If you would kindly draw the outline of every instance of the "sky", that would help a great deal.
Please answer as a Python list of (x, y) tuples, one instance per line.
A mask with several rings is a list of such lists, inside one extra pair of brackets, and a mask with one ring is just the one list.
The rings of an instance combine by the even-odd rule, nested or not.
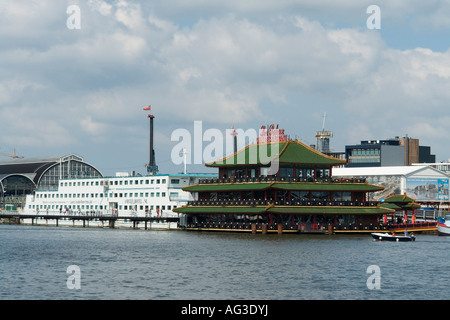
[[(292, 138), (315, 145), (315, 132), (322, 129), (325, 112), (325, 129), (333, 132), (330, 148), (334, 151), (344, 151), (345, 145), (358, 144), (361, 140), (382, 139), (407, 136), (419, 139), (421, 145), (430, 146), (438, 162), (449, 159), (450, 115), (450, 2), (435, 0), (426, 1), (412, 0), (370, 1), (358, 0), (327, 1), (319, 0), (249, 0), (245, 1), (181, 0), (150, 1), (102, 0), (2, 0), (0, 7), (0, 152), (26, 157), (39, 157), (77, 154), (106, 175), (127, 171), (146, 172), (145, 166), (149, 161), (149, 113), (155, 116), (154, 136), (156, 160), (160, 173), (177, 173), (183, 171), (183, 164), (176, 164), (171, 153), (180, 141), (173, 141), (172, 134), (178, 129), (185, 130), (205, 148), (209, 142), (201, 136), (195, 136), (194, 123), (201, 122), (203, 131), (214, 129), (225, 134), (230, 127), (259, 130), (262, 125), (277, 124)], [(188, 154), (188, 172), (213, 172), (200, 164), (193, 164), (193, 151)], [(366, 11), (371, 4), (379, 7), (379, 15)], [(368, 28), (368, 21), (379, 21), (379, 28)], [(150, 104), (151, 111), (142, 110)]]

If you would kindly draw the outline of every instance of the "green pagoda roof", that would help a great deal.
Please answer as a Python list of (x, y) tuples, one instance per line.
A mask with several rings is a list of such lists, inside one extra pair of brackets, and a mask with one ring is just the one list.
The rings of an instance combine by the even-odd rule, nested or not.
[(312, 206), (273, 206), (269, 207), (261, 206), (250, 207), (246, 206), (196, 206), (194, 207), (188, 206), (180, 207), (173, 210), (179, 213), (204, 214), (208, 213), (221, 214), (259, 214), (268, 213), (291, 214), (336, 214), (343, 215), (366, 214), (372, 215), (373, 214), (378, 214), (393, 213), (393, 210), (385, 208), (377, 207), (370, 208), (364, 207), (338, 207), (326, 206), (322, 207)]
[(405, 194), (403, 195), (399, 195), (393, 194), (384, 200), (384, 202), (389, 203), (406, 203), (415, 202), (415, 199), (414, 199), (410, 197)]
[(245, 191), (247, 190), (252, 191), (263, 190), (271, 188), (283, 190), (304, 191), (360, 191), (371, 192), (383, 190), (385, 187), (364, 183), (327, 183), (321, 182), (317, 183), (311, 182), (273, 182), (271, 183), (240, 183), (206, 184), (199, 184), (188, 186), (183, 188), (184, 191), (195, 192), (209, 191), (213, 192), (222, 191)]
[(398, 210), (403, 210), (420, 208), (421, 206), (420, 204), (416, 203), (414, 199), (406, 195), (406, 193), (403, 195), (398, 195), (394, 194), (385, 199), (383, 203), (380, 204), (382, 207), (395, 209)]
[(252, 144), (230, 156), (205, 164), (209, 167), (228, 167), (232, 166), (265, 165), (273, 161), (283, 164), (308, 165), (322, 165), (326, 166), (341, 165), (346, 163), (346, 160), (338, 159), (321, 153), (297, 140), (290, 140), (283, 142), (279, 142)]

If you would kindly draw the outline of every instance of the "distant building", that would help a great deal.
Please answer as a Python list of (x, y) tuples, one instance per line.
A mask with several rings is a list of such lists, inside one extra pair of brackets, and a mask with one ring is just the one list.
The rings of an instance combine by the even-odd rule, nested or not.
[[(439, 170), (450, 176), (450, 162), (446, 161), (442, 161), (444, 162), (434, 163), (427, 163), (426, 165), (428, 166)], [(418, 166), (422, 166), (423, 164), (418, 163), (414, 163), (411, 165)]]
[(414, 199), (425, 208), (429, 206), (439, 205), (448, 207), (449, 201), (449, 186), (450, 176), (443, 172), (431, 166), (425, 165), (416, 165), (412, 166), (395, 166), (377, 167), (341, 168), (333, 168), (333, 177), (366, 179), (369, 184), (379, 185), (385, 187), (382, 191), (371, 193), (369, 199), (373, 201), (382, 201), (393, 194), (401, 195), (406, 194)]
[(385, 140), (371, 140), (361, 141), (361, 144), (357, 145), (347, 145), (345, 148), (345, 158), (347, 159), (347, 163), (346, 167), (372, 167), (395, 166), (408, 166), (414, 163), (435, 163), (435, 155), (431, 154), (431, 148), (428, 146), (419, 146), (419, 139), (413, 139), (406, 136), (404, 137)]
[(327, 131), (323, 130), (321, 131), (317, 131), (315, 136), (317, 139), (317, 151), (324, 153), (326, 153), (325, 154), (330, 152), (330, 139), (333, 135), (332, 131)]
[(30, 194), (37, 190), (57, 190), (59, 179), (78, 178), (87, 178), (102, 177), (102, 174), (93, 166), (83, 160), (83, 158), (73, 154), (57, 157), (25, 158), (20, 158), (0, 160), (0, 208), (4, 208), (8, 204), (15, 205), (19, 207), (23, 207), (25, 200), (25, 195)]
[(316, 131), (315, 138), (316, 136), (316, 145), (310, 145), (310, 147), (328, 156), (330, 156), (339, 159), (345, 160), (345, 153), (341, 151), (331, 151), (330, 146), (330, 138), (334, 136), (332, 131), (326, 131), (325, 128), (325, 122), (326, 114), (325, 112), (324, 117), (323, 126), (321, 131)]

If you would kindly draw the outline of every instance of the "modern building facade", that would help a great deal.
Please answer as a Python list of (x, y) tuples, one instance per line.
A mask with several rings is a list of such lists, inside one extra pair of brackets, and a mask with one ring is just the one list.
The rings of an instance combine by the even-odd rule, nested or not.
[(435, 155), (431, 154), (431, 148), (428, 146), (419, 146), (419, 139), (412, 139), (406, 136), (404, 137), (385, 140), (369, 140), (363, 141), (358, 145), (347, 145), (345, 148), (345, 156), (347, 160), (346, 167), (373, 167), (396, 166), (408, 166), (417, 163), (435, 163)]
[(334, 168), (333, 173), (334, 177), (349, 178), (356, 178), (365, 179), (368, 183), (383, 186), (383, 190), (369, 194), (369, 200), (376, 201), (382, 201), (390, 196), (394, 194), (401, 195), (405, 194), (421, 204), (422, 208), (433, 207), (448, 207), (449, 201), (449, 186), (450, 176), (445, 173), (430, 166), (422, 165), (423, 166), (416, 165), (414, 166), (397, 166), (361, 168)]
[(27, 158), (17, 158), (5, 160), (0, 160), (0, 208), (4, 208), (8, 205), (23, 207), (25, 203), (25, 196), (32, 193), (36, 190), (56, 190), (58, 187), (59, 180), (73, 178), (89, 178), (102, 177), (102, 174), (92, 165), (85, 162), (82, 157), (72, 154), (63, 156), (57, 157)]

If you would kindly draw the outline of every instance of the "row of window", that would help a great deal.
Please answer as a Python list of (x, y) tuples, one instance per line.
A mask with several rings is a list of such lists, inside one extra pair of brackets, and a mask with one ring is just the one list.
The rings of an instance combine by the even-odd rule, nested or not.
[[(58, 210), (61, 212), (65, 212), (69, 210), (108, 210), (108, 205), (29, 205), (29, 209), (32, 209), (37, 211), (42, 210)], [(176, 205), (138, 205), (119, 205), (118, 208), (120, 210), (130, 210), (151, 211), (156, 209), (157, 213), (161, 210), (171, 210), (176, 208)]]
[(351, 155), (356, 156), (367, 156), (376, 155), (380, 155), (381, 152), (380, 149), (368, 148), (370, 149), (352, 149), (351, 151)]
[[(277, 177), (286, 177), (284, 178), (293, 177), (306, 178), (317, 177), (321, 177), (323, 178), (331, 176), (331, 172), (329, 168), (323, 168), (303, 167), (299, 167), (291, 166), (289, 167), (280, 167), (277, 173)], [(245, 177), (247, 176), (252, 178), (255, 177), (262, 176), (266, 177), (272, 174), (269, 167), (261, 167), (256, 169), (254, 168), (246, 169), (248, 168), (234, 168), (228, 169), (228, 177), (236, 176), (237, 177)]]
[(380, 163), (381, 161), (380, 156), (349, 156), (349, 163)]
[[(55, 199), (78, 198), (106, 198), (109, 194), (109, 198), (134, 198), (162, 197), (166, 197), (166, 192), (142, 192), (138, 193), (138, 192), (133, 193), (128, 193), (83, 193), (71, 194), (66, 193), (62, 194), (56, 193), (36, 193), (36, 198), (44, 199), (49, 198)], [(170, 197), (178, 197), (180, 193), (176, 192), (170, 192)]]
[(280, 190), (276, 191), (271, 191), (266, 194), (265, 192), (260, 192), (248, 193), (243, 196), (238, 192), (210, 192), (200, 193), (199, 198), (201, 200), (208, 200), (212, 201), (225, 200), (240, 200), (245, 199), (268, 200), (275, 200), (273, 199), (289, 201), (290, 200), (306, 201), (310, 200), (343, 201), (347, 201), (362, 200), (364, 196), (363, 193), (354, 193), (345, 191), (345, 192), (314, 191), (283, 191)]
[[(68, 181), (64, 181), (60, 182), (60, 187), (83, 186), (101, 186), (106, 185), (104, 186), (113, 185), (141, 185), (166, 184), (168, 180), (164, 179), (141, 179), (127, 180), (121, 179), (119, 180), (113, 180), (79, 181), (74, 182)], [(180, 184), (180, 179), (170, 179), (171, 184)]]

